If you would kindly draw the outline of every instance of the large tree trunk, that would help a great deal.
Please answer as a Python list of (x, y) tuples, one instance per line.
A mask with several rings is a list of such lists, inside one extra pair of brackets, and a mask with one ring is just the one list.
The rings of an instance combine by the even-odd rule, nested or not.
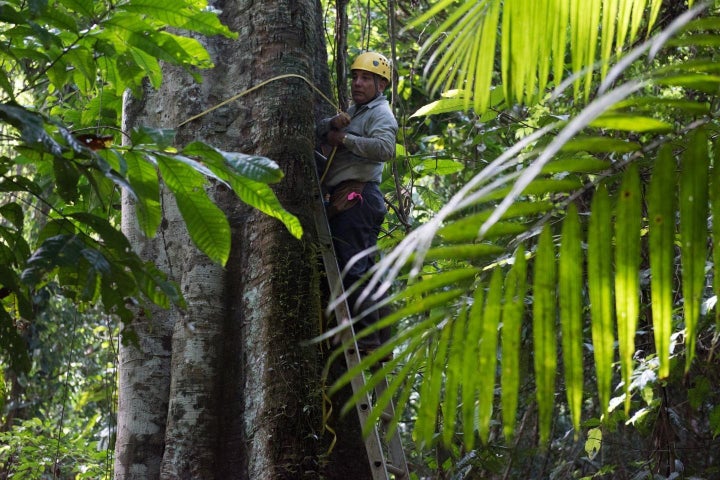
[[(210, 188), (210, 194), (230, 218), (233, 234), (232, 256), (225, 268), (212, 263), (192, 245), (171, 197), (163, 195), (164, 220), (156, 238), (146, 239), (136, 230), (132, 200), (123, 200), (123, 228), (139, 253), (158, 264), (179, 284), (187, 302), (186, 310), (151, 311), (128, 326), (138, 338), (121, 346), (118, 428), (115, 475), (117, 479), (195, 478), (200, 479), (320, 478), (320, 459), (328, 446), (321, 430), (321, 355), (317, 348), (302, 343), (317, 334), (321, 321), (320, 281), (310, 204), (316, 184), (313, 170), (314, 116), (322, 110), (308, 84), (293, 78), (275, 82), (180, 128), (175, 139), (179, 147), (197, 138), (223, 150), (264, 155), (278, 162), (286, 176), (274, 189), (283, 206), (298, 216), (307, 234), (300, 242), (292, 237), (281, 223), (248, 207), (219, 185)], [(241, 35), (236, 41), (221, 38), (203, 39), (217, 66), (204, 74), (204, 82), (198, 85), (182, 69), (164, 68), (164, 85), (157, 91), (146, 89), (143, 99), (127, 99), (123, 126), (126, 131), (137, 125), (171, 128), (227, 98), (275, 76), (292, 72), (327, 86), (327, 69), (318, 0), (255, 2), (232, 0), (215, 2), (224, 22)]]

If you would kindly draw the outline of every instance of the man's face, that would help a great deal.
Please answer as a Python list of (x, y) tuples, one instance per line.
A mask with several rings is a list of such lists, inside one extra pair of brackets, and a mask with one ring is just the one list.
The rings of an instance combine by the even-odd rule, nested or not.
[[(375, 81), (375, 74), (364, 70), (357, 70), (352, 70), (351, 92), (353, 101), (357, 104), (364, 104), (372, 100), (376, 95), (377, 91)], [(378, 78), (378, 88), (382, 90), (386, 86), (386, 82), (383, 78)]]

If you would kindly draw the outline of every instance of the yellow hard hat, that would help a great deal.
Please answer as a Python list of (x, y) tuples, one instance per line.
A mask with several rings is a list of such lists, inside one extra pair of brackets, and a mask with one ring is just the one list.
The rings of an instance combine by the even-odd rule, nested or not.
[(351, 66), (351, 70), (359, 69), (368, 71), (377, 74), (391, 83), (391, 65), (388, 59), (384, 56), (375, 52), (366, 52), (361, 54), (356, 58)]

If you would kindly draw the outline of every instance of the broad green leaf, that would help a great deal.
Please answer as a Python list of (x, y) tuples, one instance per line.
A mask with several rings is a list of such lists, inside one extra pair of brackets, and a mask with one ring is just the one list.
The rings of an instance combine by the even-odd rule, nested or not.
[(655, 347), (660, 363), (658, 373), (660, 379), (668, 378), (670, 371), (670, 341), (672, 330), (674, 250), (675, 228), (676, 183), (675, 162), (671, 145), (666, 145), (660, 151), (654, 167), (648, 193), (649, 245), (650, 266), (652, 274), (651, 283), (651, 303), (653, 328)]
[(480, 340), (477, 362), (473, 362), (477, 367), (477, 383), (480, 387), (478, 399), (478, 432), (480, 439), (484, 445), (488, 442), (490, 429), (490, 425), (493, 407), (496, 381), (496, 369), (498, 350), (498, 330), (502, 313), (503, 281), (501, 268), (496, 268), (491, 277), (487, 299), (482, 316), (482, 334)]
[(701, 310), (701, 303), (705, 280), (705, 267), (707, 256), (708, 176), (710, 159), (708, 154), (707, 133), (704, 129), (699, 129), (689, 138), (686, 149), (681, 160), (679, 193), (680, 248), (682, 268), (682, 287), (684, 310), (686, 349), (687, 349), (685, 370), (687, 374), (694, 358), (697, 332), (697, 326)]
[(152, 262), (142, 263), (138, 259), (131, 271), (139, 288), (148, 299), (162, 308), (169, 308), (171, 303), (181, 308), (185, 307), (184, 299), (177, 284), (168, 280), (166, 274), (157, 268)]
[(164, 155), (156, 155), (162, 178), (174, 195), (180, 212), (184, 220), (191, 238), (198, 248), (206, 254), (212, 260), (224, 265), (228, 260), (230, 251), (230, 226), (224, 214), (208, 197), (204, 187), (205, 177), (195, 169), (185, 163)]
[(25, 217), (22, 207), (15, 202), (11, 202), (0, 205), (0, 214), (4, 219), (15, 227), (18, 231), (22, 231)]
[(90, 18), (94, 17), (96, 1), (92, 0), (59, 0), (65, 7), (80, 14), (83, 17)]
[(612, 231), (610, 198), (604, 185), (600, 185), (594, 194), (591, 204), (591, 212), (587, 240), (588, 285), (590, 305), (592, 343), (596, 369), (598, 392), (600, 407), (604, 421), (608, 420), (607, 416), (610, 399), (612, 375), (612, 366), (614, 359), (613, 307), (612, 248)]
[[(90, 86), (94, 86), (95, 83), (98, 77), (97, 65), (93, 57), (93, 52), (81, 47), (71, 48), (64, 53), (64, 60), (67, 65), (72, 67), (76, 71), (81, 73), (83, 77), (87, 80)], [(91, 93), (90, 89), (86, 89), (82, 92), (86, 94)]]
[(209, 54), (197, 40), (172, 34), (164, 31), (149, 31), (139, 32), (133, 31), (128, 36), (127, 40), (128, 44), (148, 54), (158, 60), (167, 62), (173, 64), (185, 66), (193, 66), (201, 68), (209, 68), (213, 66)]
[(59, 267), (77, 266), (82, 258), (82, 252), (85, 246), (76, 235), (57, 235), (46, 239), (27, 261), (27, 265), (21, 276), (22, 282), (29, 286), (34, 286), (42, 281), (43, 277)]
[(536, 254), (534, 269), (533, 296), (533, 330), (534, 362), (536, 385), (536, 393), (539, 415), (539, 438), (541, 444), (546, 445), (549, 439), (554, 403), (555, 381), (555, 372), (557, 367), (556, 326), (556, 292), (557, 276), (554, 246), (549, 226), (546, 225), (541, 232)]
[(239, 176), (233, 176), (228, 180), (233, 190), (242, 201), (268, 215), (281, 221), (295, 238), (301, 238), (303, 234), (302, 226), (298, 218), (284, 209), (277, 198), (274, 192), (267, 184), (250, 180)]
[(571, 140), (564, 145), (561, 150), (563, 152), (578, 152), (601, 153), (611, 152), (626, 153), (639, 150), (642, 147), (637, 143), (615, 138), (602, 136), (589, 136), (587, 137), (577, 137)]
[(156, 147), (161, 150), (172, 146), (175, 136), (175, 130), (171, 129), (157, 128), (153, 128), (145, 126), (141, 126), (141, 127), (133, 129), (130, 135), (131, 143), (133, 147), (144, 146), (148, 148)]
[(567, 400), (576, 439), (579, 433), (582, 409), (583, 381), (583, 339), (582, 306), (583, 273), (583, 259), (581, 247), (582, 238), (580, 224), (576, 206), (573, 202), (569, 207), (563, 222), (559, 260), (559, 277), (558, 282), (562, 348), (562, 353)]
[[(129, 52), (134, 61), (145, 73), (149, 79), (153, 88), (158, 89), (161, 85), (163, 76), (159, 61), (151, 55), (137, 48), (132, 48)], [(120, 64), (117, 68), (121, 68)]]
[(220, 171), (227, 174), (239, 174), (251, 180), (266, 183), (277, 183), (285, 176), (275, 161), (266, 157), (254, 155), (249, 155), (236, 152), (225, 152), (198, 141), (189, 143), (183, 150), (184, 155), (201, 157), (203, 163), (215, 172), (220, 178), (227, 179), (227, 175), (220, 175)]
[(43, 19), (48, 22), (48, 24), (56, 27), (62, 31), (70, 32), (76, 35), (80, 34), (76, 18), (68, 14), (62, 8), (48, 8), (43, 13)]
[(649, 132), (658, 133), (669, 132), (673, 129), (672, 125), (666, 122), (649, 117), (623, 114), (614, 114), (610, 113), (603, 115), (590, 123), (591, 127), (601, 128), (624, 131), (639, 132)]
[(587, 439), (585, 443), (585, 451), (591, 460), (595, 457), (600, 450), (602, 446), (602, 430), (599, 428), (593, 428), (588, 431)]
[(221, 24), (217, 15), (211, 11), (192, 8), (192, 4), (175, 0), (133, 0), (118, 6), (123, 10), (156, 20), (161, 24), (201, 33), (208, 36), (220, 34), (230, 38), (237, 38), (237, 33), (232, 32), (225, 26)]
[(501, 397), (503, 432), (507, 441), (511, 440), (514, 435), (520, 380), (520, 350), (521, 328), (525, 307), (526, 280), (527, 268), (524, 248), (521, 244), (516, 251), (513, 265), (505, 280), (504, 306), (502, 316), (503, 325), (501, 335)]
[(409, 118), (448, 113), (466, 110), (468, 101), (464, 98), (444, 98), (423, 106), (410, 116)]
[(441, 176), (454, 174), (463, 170), (465, 166), (460, 162), (449, 159), (426, 159), (419, 162), (413, 162), (412, 170), (419, 175), (439, 175)]
[(56, 184), (56, 191), (66, 202), (70, 203), (78, 199), (78, 184), (80, 177), (80, 173), (75, 165), (69, 160), (56, 156), (53, 160), (53, 168)]
[(154, 237), (162, 219), (162, 214), (160, 200), (159, 178), (156, 167), (146, 158), (140, 152), (132, 151), (126, 151), (124, 156), (128, 169), (127, 178), (136, 197), (136, 211), (138, 224), (140, 228), (147, 237)]
[(61, 156), (63, 148), (45, 131), (45, 124), (43, 118), (39, 114), (32, 112), (21, 106), (16, 104), (5, 103), (0, 105), (0, 120), (1, 120), (11, 125), (20, 131), (22, 139), (26, 146), (33, 148), (42, 148), (42, 150), (56, 157)]
[(629, 414), (631, 395), (630, 388), (633, 369), (633, 357), (635, 353), (635, 338), (640, 307), (639, 303), (640, 287), (639, 283), (640, 241), (642, 213), (641, 209), (642, 203), (639, 174), (636, 163), (632, 163), (627, 169), (618, 193), (615, 221), (615, 242), (619, 247), (615, 249), (615, 301), (620, 362), (625, 394), (625, 413)]

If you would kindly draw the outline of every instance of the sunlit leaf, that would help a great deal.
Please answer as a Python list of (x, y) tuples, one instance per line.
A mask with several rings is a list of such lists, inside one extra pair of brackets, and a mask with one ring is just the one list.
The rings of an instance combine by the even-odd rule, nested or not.
[(157, 169), (147, 158), (143, 158), (141, 154), (134, 151), (127, 151), (124, 157), (128, 167), (128, 173), (127, 178), (133, 190), (137, 195), (136, 209), (138, 225), (147, 237), (153, 237), (162, 220), (162, 214), (160, 202), (160, 195), (158, 174)]
[(700, 315), (701, 301), (705, 283), (705, 266), (707, 255), (707, 244), (708, 183), (709, 161), (707, 138), (707, 132), (703, 129), (698, 129), (689, 140), (681, 161), (679, 195), (680, 248), (682, 267), (682, 291), (684, 299), (684, 312), (686, 347), (687, 351), (686, 356), (685, 372), (688, 372), (695, 355), (697, 326)]
[(641, 209), (642, 203), (639, 174), (636, 164), (631, 164), (626, 171), (618, 194), (615, 218), (615, 242), (623, 248), (615, 248), (615, 299), (620, 363), (625, 392), (625, 413), (629, 414), (631, 395), (630, 389), (633, 366), (633, 357), (635, 353), (635, 338), (639, 313), (639, 301), (640, 289), (639, 282), (641, 218), (642, 214)]
[(224, 265), (229, 257), (230, 249), (230, 226), (224, 214), (208, 197), (204, 189), (205, 178), (197, 170), (174, 158), (162, 155), (156, 155), (163, 180), (174, 194), (180, 212), (187, 226), (189, 235), (198, 248), (214, 261)]
[(649, 247), (650, 265), (652, 273), (651, 290), (653, 328), (656, 351), (660, 362), (658, 375), (662, 379), (667, 378), (670, 372), (670, 339), (672, 331), (673, 285), (673, 272), (675, 225), (676, 185), (675, 163), (671, 146), (668, 145), (661, 149), (654, 167), (648, 195)]
[(536, 393), (539, 415), (539, 438), (541, 444), (546, 445), (549, 439), (554, 404), (555, 382), (555, 375), (557, 366), (556, 327), (556, 305), (557, 269), (552, 235), (549, 227), (545, 226), (540, 236), (534, 264), (533, 300), (533, 330), (534, 364), (536, 383)]
[(410, 118), (447, 113), (466, 110), (465, 109), (467, 105), (467, 100), (463, 98), (444, 98), (426, 105), (425, 105), (412, 114)]
[(601, 185), (594, 194), (591, 205), (591, 213), (588, 234), (588, 250), (587, 254), (588, 272), (588, 286), (590, 302), (591, 327), (593, 350), (596, 369), (598, 393), (600, 404), (600, 409), (606, 421), (610, 399), (612, 372), (612, 366), (614, 359), (614, 315), (614, 304), (612, 274), (612, 232), (610, 199), (605, 186)]
[(665, 132), (672, 131), (672, 125), (663, 121), (648, 117), (614, 114), (605, 114), (590, 123), (590, 126), (600, 128), (624, 131), (643, 132)]
[(558, 280), (562, 349), (566, 394), (576, 438), (579, 433), (582, 408), (583, 380), (583, 328), (582, 317), (583, 261), (581, 246), (582, 239), (581, 228), (575, 203), (569, 205), (563, 224), (559, 260), (559, 271)]
[(220, 34), (230, 38), (237, 38), (237, 33), (232, 32), (225, 26), (221, 24), (217, 15), (213, 11), (191, 9), (190, 4), (186, 3), (179, 7), (176, 0), (134, 0), (118, 6), (123, 10), (131, 12), (157, 20), (163, 25), (190, 30), (210, 36)]

